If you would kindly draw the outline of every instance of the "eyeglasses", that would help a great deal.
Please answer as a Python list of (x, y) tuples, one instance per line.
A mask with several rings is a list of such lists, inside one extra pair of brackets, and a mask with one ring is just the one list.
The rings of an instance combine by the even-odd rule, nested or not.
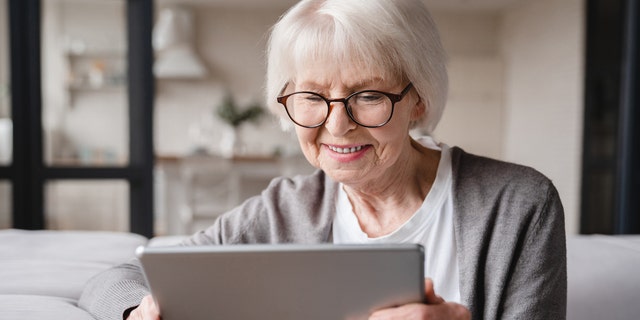
[(284, 106), (288, 115), (293, 122), (301, 127), (310, 128), (315, 128), (324, 124), (328, 118), (331, 108), (331, 102), (342, 102), (345, 106), (349, 118), (359, 125), (368, 128), (375, 128), (383, 126), (389, 122), (393, 114), (395, 103), (401, 101), (413, 86), (410, 82), (399, 94), (395, 94), (372, 90), (359, 91), (351, 94), (345, 98), (339, 99), (329, 99), (317, 93), (309, 91), (296, 92), (286, 95), (277, 97), (277, 101)]

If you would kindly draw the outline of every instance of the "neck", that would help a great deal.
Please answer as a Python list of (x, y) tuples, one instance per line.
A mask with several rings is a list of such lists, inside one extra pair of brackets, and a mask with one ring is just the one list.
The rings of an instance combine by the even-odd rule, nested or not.
[(363, 231), (371, 237), (381, 236), (392, 232), (407, 221), (422, 205), (435, 180), (441, 152), (425, 148), (411, 138), (410, 147), (410, 156), (400, 160), (389, 170), (390, 174), (386, 174), (378, 181), (370, 182), (363, 186), (343, 186)]

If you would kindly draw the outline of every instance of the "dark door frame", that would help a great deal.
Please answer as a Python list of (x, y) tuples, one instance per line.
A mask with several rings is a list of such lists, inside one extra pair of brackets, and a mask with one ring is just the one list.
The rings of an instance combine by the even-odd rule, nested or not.
[(130, 157), (129, 165), (122, 167), (48, 167), (44, 165), (43, 152), (41, 77), (41, 48), (40, 43), (41, 9), (40, 0), (9, 0), (9, 28), (11, 97), (13, 128), (13, 160), (10, 165), (0, 168), (0, 178), (9, 180), (12, 185), (12, 209), (13, 227), (23, 229), (45, 229), (45, 209), (44, 188), (47, 181), (55, 179), (113, 179), (126, 180), (130, 187), (130, 231), (149, 237), (153, 236), (153, 168), (154, 164), (153, 141), (153, 118), (154, 80), (152, 71), (153, 55), (151, 40), (153, 20), (153, 0), (127, 0), (128, 78)]
[(581, 216), (581, 233), (626, 234), (640, 234), (640, 52), (640, 5), (638, 0), (586, 0), (587, 8), (585, 104)]
[(640, 5), (637, 0), (627, 0), (624, 7), (624, 38), (621, 63), (621, 71), (620, 108), (618, 141), (617, 200), (615, 226), (615, 233), (622, 234), (640, 233), (640, 90)]

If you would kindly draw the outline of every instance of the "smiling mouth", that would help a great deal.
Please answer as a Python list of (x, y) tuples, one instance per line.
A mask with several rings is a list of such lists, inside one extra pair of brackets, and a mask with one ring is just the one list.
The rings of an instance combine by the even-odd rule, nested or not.
[(353, 153), (358, 151), (362, 150), (363, 146), (360, 146), (348, 148), (343, 148), (331, 146), (328, 146), (329, 149), (335, 152), (343, 154)]

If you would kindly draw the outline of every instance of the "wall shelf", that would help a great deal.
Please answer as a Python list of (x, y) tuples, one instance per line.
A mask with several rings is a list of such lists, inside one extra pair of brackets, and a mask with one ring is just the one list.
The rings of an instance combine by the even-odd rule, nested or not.
[(72, 107), (76, 102), (76, 96), (79, 94), (104, 93), (124, 92), (127, 85), (126, 72), (126, 53), (115, 51), (88, 51), (83, 53), (67, 52), (65, 55), (68, 70), (67, 73), (67, 83), (66, 88), (69, 94), (69, 100)]

